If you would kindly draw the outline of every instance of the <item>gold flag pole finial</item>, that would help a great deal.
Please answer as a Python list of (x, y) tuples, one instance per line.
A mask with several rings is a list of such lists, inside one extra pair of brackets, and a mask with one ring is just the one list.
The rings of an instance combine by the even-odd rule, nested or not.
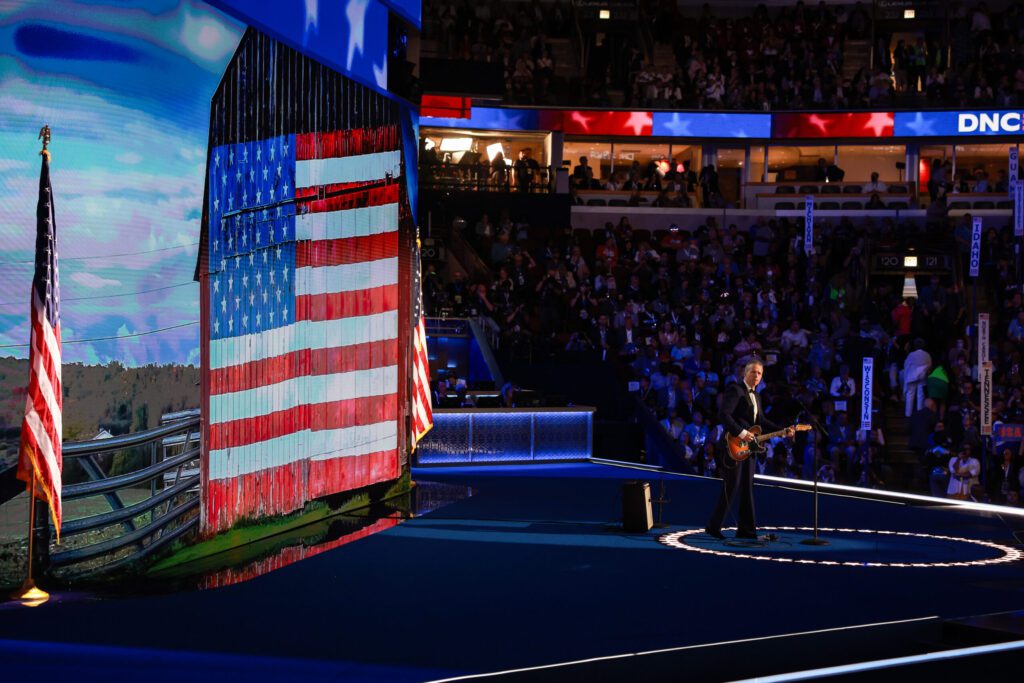
[(49, 125), (44, 125), (40, 130), (38, 138), (42, 140), (42, 149), (39, 154), (43, 156), (48, 160), (50, 159), (50, 153), (47, 149), (51, 139), (51, 130)]

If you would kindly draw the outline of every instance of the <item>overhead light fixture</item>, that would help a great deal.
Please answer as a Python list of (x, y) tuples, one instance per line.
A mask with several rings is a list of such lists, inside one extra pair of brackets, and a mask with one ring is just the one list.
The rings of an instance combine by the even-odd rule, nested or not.
[(916, 14), (914, 9), (904, 9), (903, 19), (915, 19)]
[(918, 260), (917, 256), (904, 256), (904, 267), (909, 268), (916, 268), (918, 265)]
[(603, 10), (599, 10), (599, 19), (604, 20), (610, 20), (611, 16), (610, 10), (606, 9), (601, 9)]
[(465, 137), (463, 138), (443, 138), (440, 147), (440, 151), (445, 152), (453, 152), (468, 151), (472, 149), (472, 138)]

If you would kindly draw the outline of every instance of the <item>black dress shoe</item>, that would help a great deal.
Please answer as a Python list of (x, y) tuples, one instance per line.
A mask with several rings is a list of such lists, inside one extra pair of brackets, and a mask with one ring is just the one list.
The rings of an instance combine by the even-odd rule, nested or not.
[(719, 530), (705, 529), (705, 533), (717, 539), (724, 540), (725, 538), (724, 534)]

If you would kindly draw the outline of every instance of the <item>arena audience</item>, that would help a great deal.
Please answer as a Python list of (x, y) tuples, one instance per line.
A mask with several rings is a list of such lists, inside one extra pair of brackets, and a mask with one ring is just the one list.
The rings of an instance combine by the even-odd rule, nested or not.
[[(890, 34), (885, 23), (872, 21), (870, 2), (857, 2), (841, 5), (796, 1), (781, 7), (759, 5), (744, 13), (714, 11), (708, 3), (698, 10), (673, 3), (645, 3), (635, 30), (620, 38), (597, 40), (586, 50), (586, 63), (572, 65), (570, 83), (557, 80), (551, 39), (589, 38), (585, 28), (566, 2), (535, 0), (488, 6), (455, 1), (425, 6), (424, 36), (446, 58), (501, 64), (508, 103), (619, 105), (654, 108), (751, 110), (946, 107), (1011, 107), (1024, 105), (1024, 56), (1017, 47), (1024, 38), (1024, 11), (1016, 1), (992, 9), (985, 3), (949, 3), (944, 22), (921, 25), (921, 33), (913, 38)], [(865, 41), (872, 57), (851, 75), (843, 69), (848, 41)], [(658, 45), (670, 46), (675, 63), (654, 65), (645, 34)], [(611, 91), (621, 91), (624, 101), (612, 101)], [(579, 54), (575, 46), (561, 54)]]

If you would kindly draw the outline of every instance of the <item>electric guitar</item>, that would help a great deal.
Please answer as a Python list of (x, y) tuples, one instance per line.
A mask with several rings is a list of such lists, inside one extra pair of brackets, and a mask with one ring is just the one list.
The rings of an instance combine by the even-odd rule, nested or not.
[[(744, 440), (730, 434), (726, 434), (727, 451), (730, 457), (737, 462), (741, 462), (747, 459), (751, 453), (757, 453), (765, 450), (761, 444), (775, 437), (784, 435), (789, 428), (761, 435), (761, 426), (754, 425), (746, 430), (755, 435), (753, 439)], [(808, 431), (813, 428), (809, 425), (796, 424), (791, 427), (796, 431)]]

